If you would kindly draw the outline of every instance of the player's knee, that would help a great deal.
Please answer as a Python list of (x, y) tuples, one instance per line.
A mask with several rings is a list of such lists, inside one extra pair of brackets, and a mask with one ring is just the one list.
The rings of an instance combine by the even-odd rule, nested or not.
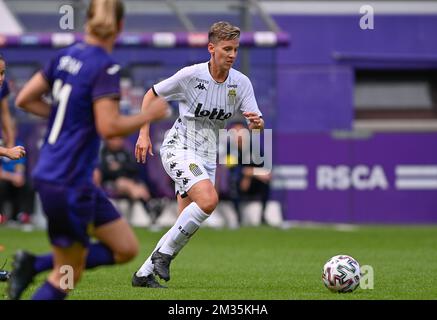
[(214, 211), (217, 206), (218, 202), (218, 196), (216, 192), (212, 192), (202, 198), (202, 200), (197, 203), (201, 210), (208, 214), (210, 214)]
[(116, 252), (115, 253), (115, 259), (117, 263), (125, 263), (130, 261), (136, 257), (138, 255), (139, 251), (139, 245), (137, 241), (131, 241), (130, 243), (125, 245)]

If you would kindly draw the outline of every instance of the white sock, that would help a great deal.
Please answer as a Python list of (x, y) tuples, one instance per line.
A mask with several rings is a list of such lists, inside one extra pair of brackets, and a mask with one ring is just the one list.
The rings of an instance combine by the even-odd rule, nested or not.
[(154, 270), (153, 264), (151, 260), (151, 256), (155, 251), (161, 247), (169, 234), (171, 229), (169, 229), (161, 238), (149, 257), (146, 260), (141, 267), (136, 273), (137, 277), (142, 277), (147, 276), (153, 273), (153, 268)]
[(159, 251), (160, 252), (171, 255), (180, 251), (187, 243), (190, 238), (198, 229), (201, 223), (207, 219), (210, 216), (204, 212), (200, 208), (195, 202), (193, 202), (185, 208), (181, 213), (174, 225), (169, 231), (169, 233)]
[[(205, 213), (193, 202), (183, 210), (179, 217), (174, 226), (170, 229), (162, 236), (152, 252), (140, 268), (136, 273), (137, 277), (142, 277), (147, 276), (153, 273), (154, 268), (153, 264), (151, 260), (151, 255), (157, 250), (162, 247), (167, 238), (171, 231), (178, 223), (181, 216), (185, 213), (188, 208), (194, 204), (194, 210), (192, 210), (194, 216), (199, 225), (210, 216)], [(173, 255), (178, 253), (187, 242), (189, 238), (186, 238), (181, 245), (177, 245), (173, 253)], [(159, 252), (167, 253), (163, 252), (161, 248)]]

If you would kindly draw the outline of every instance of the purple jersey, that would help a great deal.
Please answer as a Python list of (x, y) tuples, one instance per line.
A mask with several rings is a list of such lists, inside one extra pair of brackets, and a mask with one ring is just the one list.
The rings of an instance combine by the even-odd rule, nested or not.
[(0, 87), (0, 101), (4, 98), (8, 96), (9, 94), (10, 93), (8, 84), (6, 80), (5, 79), (3, 83)]
[(54, 59), (49, 62), (42, 72), (52, 89), (53, 102), (48, 124), (48, 129), (38, 162), (33, 173), (35, 179), (53, 183), (72, 186), (92, 182), (92, 173), (97, 163), (100, 138), (96, 130), (93, 108), (93, 101), (103, 97), (111, 97), (119, 99), (120, 95), (120, 78), (119, 74), (120, 66), (114, 62), (107, 52), (103, 48), (83, 43), (78, 43), (67, 48), (60, 50)]

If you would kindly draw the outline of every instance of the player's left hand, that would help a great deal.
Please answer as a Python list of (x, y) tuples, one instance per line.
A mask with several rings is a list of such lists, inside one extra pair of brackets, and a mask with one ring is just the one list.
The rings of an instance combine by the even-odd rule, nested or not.
[(264, 122), (263, 120), (257, 113), (253, 112), (243, 112), (243, 116), (250, 121), (249, 125), (249, 129), (263, 129), (264, 127)]

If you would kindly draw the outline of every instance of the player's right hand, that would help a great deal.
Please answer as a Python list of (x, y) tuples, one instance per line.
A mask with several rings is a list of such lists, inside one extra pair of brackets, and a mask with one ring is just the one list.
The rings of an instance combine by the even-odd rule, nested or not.
[(26, 154), (24, 147), (20, 146), (15, 146), (15, 147), (7, 149), (7, 157), (13, 160), (16, 160), (21, 158), (25, 156)]
[(142, 135), (141, 132), (137, 140), (137, 142), (135, 148), (135, 157), (138, 163), (146, 163), (147, 152), (148, 153), (152, 156), (154, 155), (153, 152), (153, 148), (150, 137), (149, 135)]

